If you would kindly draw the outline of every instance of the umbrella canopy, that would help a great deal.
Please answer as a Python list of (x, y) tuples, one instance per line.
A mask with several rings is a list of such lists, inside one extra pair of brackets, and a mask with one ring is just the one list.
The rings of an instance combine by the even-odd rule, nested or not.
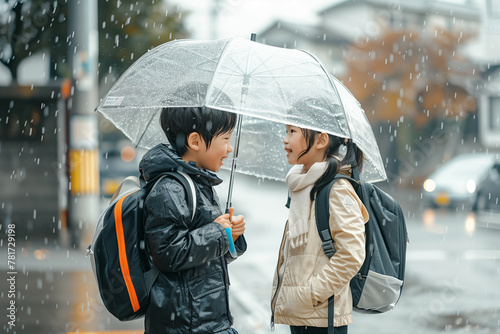
[[(140, 147), (149, 148), (167, 140), (159, 125), (159, 116), (163, 108), (176, 107), (205, 107), (223, 110), (244, 115), (242, 127), (237, 171), (263, 177), (284, 180), (288, 168), (282, 142), (285, 136), (285, 124), (293, 125), (352, 139), (364, 153), (366, 158), (360, 178), (370, 182), (385, 180), (386, 175), (373, 132), (359, 103), (339, 81), (328, 73), (316, 57), (305, 51), (279, 48), (268, 46), (240, 38), (211, 41), (180, 40), (166, 43), (157, 47), (141, 57), (122, 75), (103, 99), (97, 109)], [(311, 100), (317, 102), (302, 104)], [(297, 110), (296, 105), (304, 106)]]

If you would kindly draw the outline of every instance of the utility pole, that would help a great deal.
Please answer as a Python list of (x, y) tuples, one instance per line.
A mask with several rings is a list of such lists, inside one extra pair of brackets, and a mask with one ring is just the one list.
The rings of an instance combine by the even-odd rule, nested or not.
[(72, 67), (72, 93), (69, 110), (71, 110), (69, 122), (69, 167), (69, 219), (68, 226), (71, 238), (71, 246), (77, 248), (83, 248), (88, 245), (98, 218), (100, 209), (99, 203), (98, 132), (97, 115), (94, 111), (98, 103), (98, 81), (97, 77), (98, 45), (97, 0), (71, 0), (69, 4), (69, 32), (72, 37), (68, 46), (70, 59)]
[(213, 0), (210, 12), (210, 18), (209, 22), (211, 35), (210, 38), (215, 41), (218, 37), (218, 25), (217, 27), (218, 22), (219, 8), (220, 4), (220, 0)]

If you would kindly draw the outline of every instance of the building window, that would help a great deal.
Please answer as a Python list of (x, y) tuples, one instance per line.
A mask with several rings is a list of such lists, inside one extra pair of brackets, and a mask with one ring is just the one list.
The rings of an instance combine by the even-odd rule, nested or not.
[(500, 2), (497, 0), (487, 0), (488, 14), (490, 17), (495, 18), (499, 18), (500, 20)]
[(500, 97), (490, 97), (490, 129), (496, 131), (500, 131)]

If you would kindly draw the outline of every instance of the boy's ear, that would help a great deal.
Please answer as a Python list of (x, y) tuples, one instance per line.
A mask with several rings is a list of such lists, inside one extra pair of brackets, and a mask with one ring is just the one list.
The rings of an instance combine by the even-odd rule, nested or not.
[(329, 138), (328, 134), (324, 133), (321, 133), (317, 135), (315, 139), (316, 139), (316, 148), (318, 149), (322, 149), (328, 146), (329, 142)]
[(201, 137), (197, 132), (193, 132), (189, 134), (187, 138), (187, 146), (193, 150), (195, 151), (199, 151), (201, 147), (202, 143)]

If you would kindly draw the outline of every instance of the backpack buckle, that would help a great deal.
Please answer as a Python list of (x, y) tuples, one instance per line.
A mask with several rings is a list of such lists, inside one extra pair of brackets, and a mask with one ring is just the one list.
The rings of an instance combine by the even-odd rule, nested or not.
[(332, 240), (330, 240), (322, 243), (322, 245), (325, 255), (329, 258), (330, 258), (334, 255), (336, 251), (334, 246)]

